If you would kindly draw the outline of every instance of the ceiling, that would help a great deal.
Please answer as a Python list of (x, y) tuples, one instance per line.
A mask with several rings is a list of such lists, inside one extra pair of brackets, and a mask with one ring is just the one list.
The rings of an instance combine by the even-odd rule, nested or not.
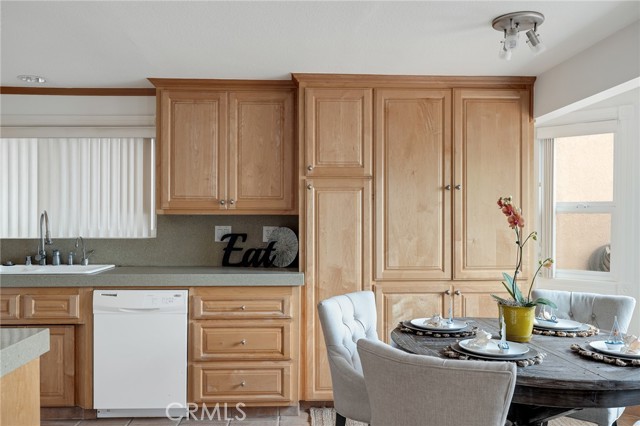
[[(378, 1), (298, 1), (280, 2), (258, 1), (2, 1), (0, 5), (0, 85), (5, 86), (35, 86), (16, 79), (19, 74), (36, 74), (48, 80), (44, 87), (152, 87), (146, 78), (288, 79), (291, 72), (424, 75), (466, 75), (537, 76), (610, 35), (640, 19), (640, 1)], [(509, 62), (497, 58), (502, 34), (492, 28), (491, 21), (498, 15), (523, 10), (539, 11), (547, 18), (538, 31), (548, 49), (536, 57), (524, 44), (524, 33), (520, 37), (521, 44)]]

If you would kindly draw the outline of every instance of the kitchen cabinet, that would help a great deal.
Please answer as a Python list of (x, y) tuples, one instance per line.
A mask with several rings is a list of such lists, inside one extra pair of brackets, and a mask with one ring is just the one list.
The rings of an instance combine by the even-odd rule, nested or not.
[(318, 179), (306, 179), (305, 216), (304, 220), (305, 238), (305, 304), (307, 308), (305, 320), (306, 361), (305, 366), (305, 399), (325, 400), (332, 399), (331, 379), (326, 349), (316, 307), (319, 302), (331, 296), (371, 289), (371, 186), (371, 179)]
[(294, 86), (287, 81), (250, 82), (234, 81), (150, 79), (157, 89), (158, 166), (157, 173), (159, 213), (189, 214), (295, 214), (294, 165)]
[[(512, 270), (515, 255), (512, 233), (496, 206), (497, 197), (510, 195), (529, 212), (532, 151), (531, 91), (534, 79), (526, 77), (443, 77), (293, 74), (298, 85), (299, 177), (300, 221), (301, 264), (305, 273), (304, 301), (304, 400), (332, 399), (330, 375), (316, 308), (318, 302), (333, 295), (375, 288), (381, 338), (387, 340), (389, 332), (402, 318), (447, 313), (450, 299), (456, 316), (497, 316), (497, 306), (490, 294), (504, 295), (501, 272)], [(368, 168), (368, 148), (372, 152), (373, 168)], [(347, 196), (358, 187), (362, 193)]]
[(294, 287), (212, 287), (191, 289), (189, 357), (188, 401), (198, 404), (231, 403), (241, 402), (249, 406), (285, 406), (298, 404), (298, 332), (298, 289)]
[(50, 350), (40, 358), (40, 403), (42, 407), (75, 407), (92, 408), (92, 372), (91, 289), (82, 288), (3, 288), (0, 296), (1, 302), (0, 318), (3, 326), (45, 327), (50, 329)]

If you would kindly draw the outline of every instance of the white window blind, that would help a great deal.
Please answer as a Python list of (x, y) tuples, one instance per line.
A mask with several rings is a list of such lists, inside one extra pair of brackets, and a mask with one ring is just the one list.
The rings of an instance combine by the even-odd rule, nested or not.
[(39, 219), (41, 211), (48, 210), (51, 234), (53, 238), (74, 238), (80, 235), (89, 238), (136, 238), (155, 237), (156, 231), (155, 214), (155, 179), (154, 140), (149, 138), (2, 138), (0, 142), (0, 202), (0, 238), (37, 238), (39, 234)]

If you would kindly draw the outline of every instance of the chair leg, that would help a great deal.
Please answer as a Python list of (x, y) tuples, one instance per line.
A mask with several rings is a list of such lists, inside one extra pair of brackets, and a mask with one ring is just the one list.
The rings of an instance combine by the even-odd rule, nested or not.
[(335, 426), (345, 426), (346, 424), (346, 418), (340, 414), (336, 412), (336, 417)]

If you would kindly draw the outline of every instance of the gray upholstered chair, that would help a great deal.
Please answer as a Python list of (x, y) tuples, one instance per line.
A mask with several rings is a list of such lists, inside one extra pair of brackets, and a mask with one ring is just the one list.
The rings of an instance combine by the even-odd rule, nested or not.
[[(593, 325), (603, 330), (611, 330), (616, 315), (621, 330), (626, 332), (631, 321), (636, 302), (634, 298), (628, 296), (612, 295), (604, 295), (592, 293), (539, 289), (534, 289), (531, 296), (535, 299), (541, 297), (551, 300), (557, 305), (556, 316), (562, 319), (569, 319)], [(569, 415), (569, 417), (594, 423), (600, 426), (617, 426), (617, 420), (622, 414), (625, 407), (618, 408), (587, 408)]]
[(366, 423), (370, 422), (370, 408), (356, 342), (360, 339), (378, 340), (376, 325), (377, 318), (375, 301), (373, 291), (363, 291), (332, 297), (322, 301), (318, 305), (318, 311), (327, 350), (333, 388), (334, 404), (336, 411), (336, 426), (344, 426), (347, 418)]
[(371, 426), (387, 426), (392, 425), (415, 426), (433, 425), (444, 426), (504, 426), (506, 421), (515, 386), (517, 370), (515, 363), (459, 360), (452, 360), (407, 353), (378, 341), (360, 340), (357, 344), (363, 367), (365, 382), (371, 406)]

